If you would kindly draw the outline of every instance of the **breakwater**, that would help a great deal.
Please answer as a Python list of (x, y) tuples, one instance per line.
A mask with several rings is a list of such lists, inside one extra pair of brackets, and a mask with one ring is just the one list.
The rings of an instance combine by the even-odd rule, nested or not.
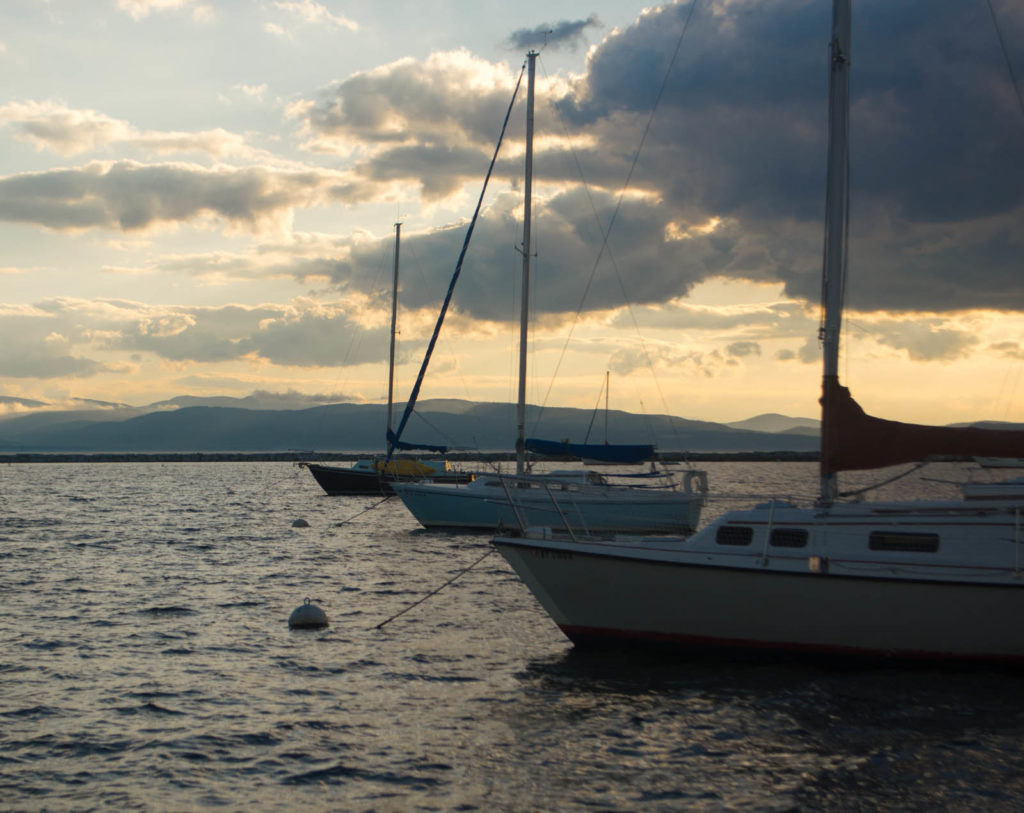
[[(155, 452), (151, 453), (129, 452), (34, 452), (0, 453), (0, 464), (25, 463), (84, 463), (177, 462), (350, 462), (379, 454), (372, 452), (324, 452), (302, 451), (266, 452), (216, 452)], [(770, 451), (766, 452), (702, 452), (696, 453), (674, 452), (661, 453), (658, 458), (664, 462), (815, 462), (820, 458), (818, 452)], [(469, 462), (497, 462), (515, 460), (514, 452), (455, 452), (445, 456), (452, 463)], [(554, 462), (573, 462), (572, 458), (548, 458)], [(419, 455), (424, 459), (441, 459), (441, 455)]]

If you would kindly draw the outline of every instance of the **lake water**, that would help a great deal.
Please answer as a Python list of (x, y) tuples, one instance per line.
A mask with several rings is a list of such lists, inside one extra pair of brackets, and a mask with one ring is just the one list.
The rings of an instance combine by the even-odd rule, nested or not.
[[(306, 470), (287, 463), (12, 464), (0, 468), (0, 804), (3, 810), (493, 810), (1024, 810), (1024, 675), (998, 671), (735, 662), (574, 651), (483, 536), (423, 532), (399, 502), (324, 496)], [(804, 464), (707, 463), (712, 488), (738, 494), (813, 495), (815, 466)], [(321, 631), (288, 630), (287, 617), (308, 596), (325, 610), (332, 624)], [(915, 478), (889, 488), (899, 495), (954, 492), (953, 486)], [(382, 623), (456, 576), (444, 590), (378, 629)], [(957, 466), (928, 470), (938, 480), (958, 479)]]

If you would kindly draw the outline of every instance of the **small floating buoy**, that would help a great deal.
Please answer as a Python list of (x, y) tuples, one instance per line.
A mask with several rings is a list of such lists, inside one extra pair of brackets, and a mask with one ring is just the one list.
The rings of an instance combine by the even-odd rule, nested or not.
[(306, 528), (311, 526), (305, 519), (299, 518), (292, 522), (292, 527), (299, 528)]
[(328, 620), (326, 615), (320, 607), (311, 603), (311, 600), (307, 597), (303, 605), (301, 605), (292, 612), (288, 621), (289, 628), (296, 628), (313, 629), (322, 628), (328, 626)]

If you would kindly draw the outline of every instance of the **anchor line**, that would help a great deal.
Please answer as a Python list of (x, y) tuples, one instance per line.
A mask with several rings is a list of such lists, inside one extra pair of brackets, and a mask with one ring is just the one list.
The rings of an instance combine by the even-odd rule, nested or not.
[(486, 558), (494, 552), (494, 547), (490, 549), (470, 565), (454, 575), (447, 581), (439, 587), (419, 599), (399, 612), (379, 624), (375, 625), (374, 629), (380, 629), (392, 621), (421, 604), (433, 596), (438, 594), (446, 587), (470, 571)]

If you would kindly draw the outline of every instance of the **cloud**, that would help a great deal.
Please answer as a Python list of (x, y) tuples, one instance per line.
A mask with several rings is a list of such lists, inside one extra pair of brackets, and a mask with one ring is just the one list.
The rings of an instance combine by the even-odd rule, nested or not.
[(173, 225), (214, 217), (237, 228), (257, 229), (283, 221), (295, 207), (316, 205), (327, 198), (329, 185), (336, 176), (311, 170), (305, 172), (279, 171), (258, 167), (239, 169), (226, 167), (210, 168), (178, 163), (147, 165), (129, 161), (93, 162), (81, 168), (28, 173), (0, 178), (0, 219), (35, 224), (57, 230), (100, 228), (133, 231), (160, 225)]
[[(0, 314), (0, 338), (5, 341), (9, 356), (0, 354), (0, 371), (15, 376), (43, 377), (93, 374), (108, 367), (72, 352), (147, 354), (164, 361), (212, 364), (241, 360), (285, 366), (312, 367), (342, 367), (381, 362), (387, 359), (389, 328), (386, 311), (358, 298), (351, 301), (326, 304), (301, 299), (286, 305), (158, 306), (116, 299), (82, 300), (62, 298), (42, 301), (29, 309), (14, 309)], [(419, 351), (422, 343), (407, 336), (401, 346), (403, 358)], [(41, 344), (47, 348), (41, 374), (31, 368), (42, 363), (38, 354), (30, 350)]]
[(320, 91), (315, 100), (301, 109), (309, 135), (330, 145), (332, 141), (343, 146), (399, 145), (445, 143), (492, 147), (510, 99), (515, 77), (506, 67), (492, 64), (465, 51), (435, 53), (422, 62), (406, 58), (366, 72), (359, 72)]
[(941, 319), (918, 319), (912, 320), (884, 319), (864, 327), (880, 344), (896, 349), (906, 351), (911, 359), (917, 361), (949, 361), (968, 356), (970, 351), (980, 344), (977, 336), (968, 331), (949, 326)]
[(304, 409), (329, 404), (348, 402), (354, 399), (350, 396), (341, 392), (327, 393), (302, 393), (290, 389), (285, 392), (272, 392), (264, 390), (257, 390), (238, 400), (247, 408), (266, 409)]
[(612, 323), (615, 327), (627, 327), (634, 323), (642, 328), (649, 329), (704, 330), (717, 332), (743, 330), (761, 338), (778, 338), (800, 336), (816, 331), (818, 322), (816, 314), (810, 314), (803, 303), (793, 300), (737, 305), (710, 306), (696, 305), (681, 300), (659, 305), (633, 309), (630, 313), (622, 312), (616, 316)]
[[(180, 389), (194, 393), (211, 393), (206, 395), (177, 396), (166, 401), (152, 403), (147, 406), (163, 409), (174, 409), (196, 405), (232, 406), (250, 409), (269, 410), (300, 410), (330, 404), (362, 401), (359, 397), (341, 392), (306, 393), (290, 388), (282, 392), (262, 388), (252, 389), (254, 381), (260, 380), (254, 375), (241, 375), (235, 376), (210, 373), (183, 376), (174, 380), (173, 384)], [(224, 392), (244, 392), (248, 389), (248, 395), (230, 396), (220, 395)]]
[[(852, 134), (853, 203), (850, 302), (855, 307), (937, 310), (974, 306), (1020, 308), (1024, 301), (1018, 285), (1007, 300), (1005, 280), (1024, 241), (1017, 225), (1024, 210), (1024, 162), (1019, 160), (1019, 112), (1013, 113), (1012, 94), (1003, 66), (993, 59), (991, 21), (951, 2), (860, 2), (855, 15)], [(821, 4), (734, 2), (697, 14), (662, 98), (637, 175), (666, 179), (660, 185), (664, 205), (699, 214), (690, 221), (725, 216), (736, 221), (746, 244), (727, 249), (726, 275), (749, 279), (782, 279), (791, 295), (814, 301), (818, 291), (814, 242), (820, 243), (824, 157), (824, 69), (820, 32), (828, 30), (827, 7)], [(663, 77), (687, 7), (682, 4), (646, 13), (636, 25), (609, 38), (590, 57), (586, 77), (560, 107), (579, 127), (600, 128), (605, 146), (617, 146), (604, 124), (647, 112)], [(1024, 12), (1006, 6), (1001, 13), (1008, 28), (1024, 33)], [(737, 249), (757, 248), (742, 261)], [(959, 31), (955, 47), (946, 33)], [(935, 66), (936, 52), (948, 55)]]
[(726, 349), (727, 355), (739, 358), (761, 355), (761, 347), (757, 342), (747, 341), (742, 341), (729, 344)]
[(602, 26), (596, 14), (591, 14), (586, 20), (562, 21), (552, 24), (544, 24), (531, 29), (518, 29), (509, 36), (507, 43), (510, 48), (517, 50), (548, 47), (557, 49), (563, 47), (575, 50), (584, 42), (585, 29)]
[(706, 352), (684, 349), (674, 344), (646, 342), (642, 347), (632, 344), (628, 344), (613, 352), (608, 363), (608, 369), (615, 375), (624, 376), (648, 370), (659, 371), (668, 371), (678, 375), (695, 375), (710, 379), (719, 375), (728, 368), (736, 364), (735, 360), (729, 358), (716, 350)]
[[(260, 153), (248, 146), (243, 137), (220, 128), (208, 131), (182, 132), (140, 131), (127, 122), (115, 119), (95, 110), (72, 109), (60, 102), (49, 100), (8, 103), (0, 107), (0, 124), (12, 127), (16, 138), (31, 144), (38, 150), (48, 149), (61, 155), (70, 156), (113, 146), (133, 148), (159, 154), (195, 152), (217, 158), (226, 156), (261, 157)], [(265, 91), (266, 85), (255, 88), (242, 87), (251, 96)]]
[(1005, 357), (1018, 360), (1024, 360), (1024, 348), (1020, 343), (1011, 341), (1000, 342), (994, 343), (989, 347)]
[(212, 9), (209, 5), (201, 0), (117, 0), (117, 7), (137, 21), (142, 19), (154, 12), (168, 12), (190, 10), (194, 20), (207, 20), (212, 14)]
[(356, 31), (360, 28), (357, 23), (350, 19), (333, 13), (323, 5), (313, 0), (279, 0), (273, 3), (274, 7), (285, 12), (291, 17), (300, 21), (304, 24), (346, 29), (352, 31)]
[(80, 335), (74, 328), (45, 309), (28, 306), (8, 306), (0, 310), (0, 375), (9, 378), (53, 379), (66, 377), (83, 378), (92, 376), (108, 368), (104, 364), (75, 353), (74, 347)]
[[(714, 277), (784, 284), (788, 296), (811, 304), (819, 299), (825, 152), (827, 4), (742, 0), (719, 0), (696, 12), (673, 71), (665, 77), (690, 4), (672, 4), (645, 12), (633, 26), (613, 32), (589, 54), (586, 73), (571, 83), (542, 83), (538, 92), (535, 227), (540, 243), (539, 263), (561, 269), (560, 279), (538, 299), (548, 311), (597, 310), (624, 303), (622, 287), (632, 303), (657, 303), (685, 295), (695, 284)], [(1001, 61), (992, 58), (992, 23), (950, 0), (909, 0), (903, 4), (866, 0), (858, 5), (853, 80), (851, 262), (848, 302), (852, 309), (938, 312), (987, 307), (1003, 310), (1024, 309), (1024, 288), (1015, 282), (1024, 250), (1024, 161), (1020, 161), (1019, 112)], [(426, 199), (441, 199), (480, 180), (514, 81), (514, 74), (460, 51), (420, 60), (404, 60), (336, 82), (301, 108), (309, 148), (351, 156), (352, 195), (363, 197), (379, 183), (420, 185)], [(514, 210), (493, 204), (474, 239), (481, 257), (494, 260), (509, 242)], [(602, 270), (583, 297), (605, 228), (614, 220), (604, 263), (615, 261), (621, 271)], [(467, 313), (493, 315), (494, 300), (483, 285), (461, 299)], [(1024, 10), (1003, 4), (1000, 20), (1013, 42), (1024, 37)], [(506, 152), (496, 177), (513, 189), (521, 165)], [(665, 88), (634, 168), (632, 162), (663, 80)], [(519, 149), (521, 124), (514, 120), (510, 147)], [(617, 201), (628, 176), (629, 194)], [(588, 186), (579, 187), (578, 166)], [(955, 47), (946, 32), (958, 31)]]
[(250, 85), (242, 83), (234, 85), (234, 89), (239, 91), (245, 96), (262, 101), (263, 97), (269, 88), (266, 82), (258, 85)]
[[(804, 308), (819, 301), (825, 150), (827, 4), (778, 0), (714, 0), (698, 6), (671, 75), (667, 71), (690, 4), (649, 9), (631, 26), (613, 31), (591, 50), (582, 76), (538, 81), (534, 227), (536, 313), (543, 317), (609, 312), (629, 304), (637, 318), (656, 326), (736, 330), (730, 341), (763, 342), (772, 337), (814, 334)], [(0, 118), (19, 138), (69, 157), (115, 145), (163, 155), (184, 151), (249, 160), (248, 168), (121, 160), (0, 177), (0, 218), (63, 230), (98, 228), (131, 231), (193, 223), (235, 230), (285, 229), (297, 209), (421, 198), (427, 205), (475, 197), (519, 71), (464, 50), (393, 62), (340, 79), (290, 106), (303, 147), (340, 170), (285, 164), (248, 150), (242, 137), (219, 129), (190, 133), (145, 131), (117, 118), (55, 102), (12, 102), (0, 107)], [(888, 308), (925, 315), (986, 307), (1002, 311), (1024, 309), (1018, 258), (1024, 254), (1024, 161), (1020, 161), (1019, 110), (999, 59), (993, 59), (990, 21), (951, 0), (864, 0), (856, 7), (849, 309), (868, 313)], [(514, 320), (516, 247), (521, 229), (522, 115), (517, 109), (455, 296), (457, 314), (494, 321)], [(268, 254), (176, 256), (152, 267), (237, 278), (273, 275), (328, 280), (341, 297), (372, 292), (377, 257), (391, 238), (352, 238), (280, 247)], [(402, 303), (415, 310), (438, 307), (463, 241), (464, 221), (433, 229), (408, 229), (402, 242), (419, 260), (423, 273), (403, 280)], [(677, 306), (698, 284), (715, 277), (784, 286), (788, 305), (735, 311), (688, 309)], [(939, 327), (916, 337), (889, 331), (889, 341), (931, 358), (961, 352), (963, 337)], [(307, 337), (322, 317), (307, 314), (282, 321), (264, 336), (266, 353), (287, 357), (276, 336)], [(273, 10), (291, 19), (345, 26), (321, 4), (274, 4)], [(1004, 2), (997, 11), (1010, 42), (1024, 40), (1024, 9)], [(191, 8), (196, 4), (137, 2), (120, 6), (136, 15)], [(566, 44), (597, 22), (591, 18), (552, 27)], [(649, 118), (663, 80), (666, 90)]]

